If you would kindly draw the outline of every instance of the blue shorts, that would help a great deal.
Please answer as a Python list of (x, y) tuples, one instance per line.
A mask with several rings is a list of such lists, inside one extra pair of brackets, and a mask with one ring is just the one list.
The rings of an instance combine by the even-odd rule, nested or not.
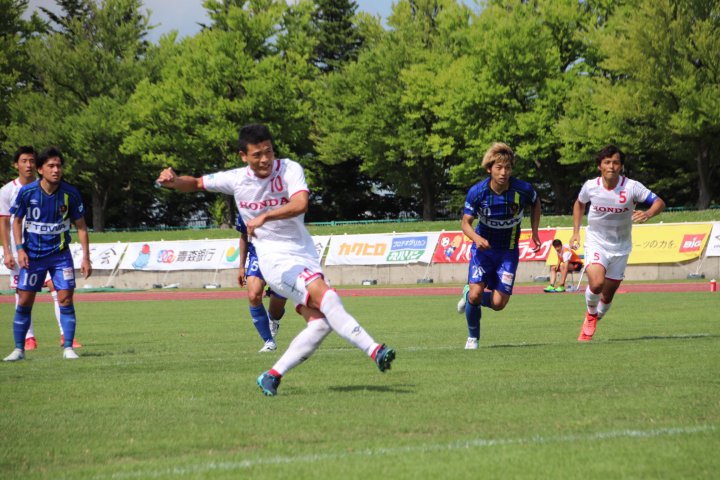
[[(265, 281), (265, 280), (260, 269), (259, 263), (257, 255), (253, 252), (248, 252), (248, 267), (246, 270), (246, 276), (248, 277), (253, 276)], [(268, 286), (264, 296), (268, 297), (273, 295), (279, 298), (285, 298), (275, 292)]]
[(33, 291), (37, 292), (41, 291), (48, 272), (56, 290), (74, 290), (76, 287), (74, 266), (72, 256), (69, 248), (62, 251), (39, 259), (30, 259), (28, 268), (21, 268), (18, 277), (18, 290)]
[(471, 251), (472, 255), (469, 264), (468, 283), (484, 283), (486, 288), (492, 290), (497, 290), (511, 296), (519, 260), (519, 250), (497, 250), (493, 249), (483, 250), (478, 250), (474, 244)]
[(264, 278), (261, 271), (257, 255), (252, 251), (248, 252), (248, 257), (246, 273), (247, 277), (253, 276), (258, 278), (264, 281)]

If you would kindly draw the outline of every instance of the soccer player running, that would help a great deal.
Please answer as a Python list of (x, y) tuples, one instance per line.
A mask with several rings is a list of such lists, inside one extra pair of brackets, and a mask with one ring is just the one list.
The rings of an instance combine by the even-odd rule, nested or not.
[[(0, 234), (4, 253), (3, 262), (10, 272), (10, 288), (16, 291), (19, 272), (19, 268), (17, 263), (15, 245), (11, 232), (12, 217), (10, 210), (21, 187), (36, 180), (36, 150), (31, 146), (20, 146), (13, 156), (13, 165), (18, 172), (18, 177), (4, 185), (0, 190)], [(54, 312), (60, 331), (61, 339), (60, 344), (64, 345), (64, 333), (62, 327), (57, 292), (47, 276), (46, 283), (50, 289), (54, 305)], [(27, 332), (24, 347), (25, 351), (37, 349), (37, 343), (32, 322), (31, 322)], [(72, 348), (79, 348), (83, 346), (74, 338)], [(16, 292), (16, 307), (19, 297)]]
[(75, 225), (83, 253), (81, 271), (86, 279), (93, 273), (90, 261), (88, 232), (84, 217), (84, 207), (79, 191), (73, 186), (62, 180), (64, 159), (60, 150), (51, 146), (39, 155), (36, 162), (40, 179), (21, 187), (10, 211), (14, 217), (12, 227), (17, 253), (17, 262), (20, 268), (17, 290), (19, 297), (13, 324), (14, 339), (16, 348), (3, 361), (18, 361), (24, 358), (25, 337), (31, 321), (31, 314), (36, 295), (42, 288), (45, 278), (48, 272), (57, 290), (61, 320), (64, 333), (63, 359), (79, 359), (72, 346), (76, 327), (76, 318), (73, 300), (75, 285), (75, 275), (72, 256), (69, 247), (71, 239), (69, 232), (71, 223)]
[(252, 321), (264, 343), (263, 347), (258, 351), (261, 353), (275, 351), (277, 346), (274, 340), (278, 330), (280, 320), (284, 314), (286, 299), (269, 290), (270, 303), (268, 312), (263, 305), (263, 294), (266, 284), (265, 280), (260, 269), (259, 263), (253, 243), (249, 241), (246, 227), (240, 215), (238, 215), (236, 223), (236, 230), (240, 231), (239, 250), (240, 265), (238, 275), (238, 282), (241, 287), (247, 286), (249, 309)]
[(313, 241), (303, 223), (304, 215), (308, 208), (309, 192), (302, 167), (291, 159), (276, 159), (270, 130), (262, 124), (250, 124), (241, 128), (239, 134), (239, 154), (246, 167), (199, 177), (177, 176), (171, 168), (163, 170), (157, 180), (160, 185), (186, 192), (204, 189), (211, 191), (233, 194), (240, 214), (247, 228), (247, 236), (253, 240), (261, 269), (268, 285), (277, 293), (293, 301), (296, 305), (309, 307), (317, 313), (308, 319), (305, 328), (292, 341), (287, 350), (269, 371), (262, 373), (256, 382), (265, 395), (274, 396), (282, 378), (286, 373), (310, 357), (332, 330), (371, 357), (381, 372), (390, 369), (395, 356), (394, 350), (374, 340), (345, 309), (337, 293), (326, 284)]
[[(595, 157), (600, 176), (584, 182), (573, 209), (573, 233), (570, 239), (571, 248), (577, 249), (580, 245), (580, 228), (587, 204), (590, 203), (585, 239), (585, 260), (587, 265), (585, 270), (588, 280), (585, 296), (587, 309), (578, 340), (582, 342), (590, 341), (595, 333), (597, 323), (609, 310), (615, 293), (624, 277), (624, 273), (632, 247), (631, 231), (633, 222), (642, 223), (661, 212), (665, 207), (664, 201), (639, 182), (623, 176), (624, 153), (616, 145), (607, 145)], [(637, 204), (651, 205), (647, 211), (635, 210)]]
[[(535, 253), (541, 246), (538, 230), (541, 214), (541, 205), (539, 197), (531, 184), (511, 176), (516, 159), (513, 150), (505, 143), (495, 143), (484, 155), (482, 166), (490, 174), (489, 178), (472, 186), (467, 193), (461, 225), (463, 233), (472, 241), (468, 278), (469, 289), (465, 306), (468, 334), (465, 349), (472, 350), (478, 349), (480, 337), (481, 305), (497, 311), (504, 309), (512, 294), (519, 257), (519, 237), (525, 208), (529, 206), (531, 211), (531, 227)], [(477, 227), (473, 229), (473, 220), (478, 219)]]

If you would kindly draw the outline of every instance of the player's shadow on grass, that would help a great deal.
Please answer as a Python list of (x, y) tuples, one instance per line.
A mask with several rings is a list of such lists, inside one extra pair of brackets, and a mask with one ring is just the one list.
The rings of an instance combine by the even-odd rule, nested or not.
[(387, 393), (398, 394), (408, 394), (415, 393), (414, 386), (415, 385), (382, 386), (384, 385), (346, 385), (342, 386), (333, 386), (329, 387), (330, 390), (338, 392), (362, 392), (362, 391)]
[(626, 338), (608, 339), (607, 342), (618, 342), (641, 341), (666, 340), (685, 340), (689, 339), (710, 338), (715, 338), (719, 335), (703, 334), (688, 334), (686, 335), (665, 335), (663, 336), (659, 335), (645, 336)]

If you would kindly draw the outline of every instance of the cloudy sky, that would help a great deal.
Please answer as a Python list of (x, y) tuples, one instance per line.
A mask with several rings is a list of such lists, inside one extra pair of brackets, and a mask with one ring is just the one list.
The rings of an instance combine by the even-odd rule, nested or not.
[[(151, 24), (156, 25), (149, 36), (150, 40), (155, 41), (163, 34), (171, 30), (178, 30), (181, 36), (192, 35), (198, 32), (200, 28), (197, 23), (207, 23), (207, 18), (201, 0), (144, 0), (143, 3), (146, 9), (152, 10)], [(359, 11), (364, 11), (385, 19), (390, 13), (392, 0), (356, 0)], [(32, 11), (41, 6), (51, 10), (55, 10), (56, 4), (54, 0), (30, 0), (28, 10)]]

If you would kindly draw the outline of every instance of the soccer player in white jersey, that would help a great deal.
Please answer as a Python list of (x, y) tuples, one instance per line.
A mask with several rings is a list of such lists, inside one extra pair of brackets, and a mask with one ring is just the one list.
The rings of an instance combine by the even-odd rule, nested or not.
[(381, 372), (390, 369), (395, 356), (394, 350), (374, 340), (345, 309), (337, 293), (326, 284), (313, 241), (303, 222), (309, 201), (309, 192), (302, 167), (291, 159), (276, 159), (270, 130), (264, 125), (252, 124), (241, 127), (239, 135), (239, 154), (246, 167), (199, 177), (177, 176), (171, 168), (163, 170), (157, 180), (160, 185), (186, 192), (204, 190), (233, 194), (240, 214), (246, 226), (248, 237), (252, 238), (265, 280), (275, 292), (291, 300), (297, 305), (307, 306), (316, 312), (273, 367), (258, 377), (257, 384), (265, 395), (276, 396), (281, 378), (290, 370), (310, 357), (332, 330), (371, 357)]
[[(609, 310), (615, 293), (624, 277), (624, 273), (632, 247), (631, 231), (633, 222), (642, 223), (661, 212), (665, 207), (664, 201), (639, 182), (623, 176), (624, 154), (616, 145), (608, 145), (597, 154), (596, 161), (600, 176), (585, 182), (574, 205), (573, 214), (573, 232), (569, 243), (574, 250), (580, 246), (580, 228), (586, 205), (590, 204), (585, 239), (585, 258), (588, 283), (585, 293), (587, 312), (577, 341), (586, 342), (591, 340), (595, 332), (597, 323)], [(646, 211), (636, 210), (637, 204), (650, 206)]]
[[(16, 289), (19, 272), (15, 250), (15, 244), (11, 234), (11, 227), (12, 217), (10, 210), (21, 187), (36, 180), (36, 150), (31, 146), (20, 146), (13, 156), (13, 166), (18, 170), (18, 177), (4, 185), (0, 190), (0, 237), (2, 241), (4, 255), (3, 262), (10, 272), (10, 289)], [(60, 306), (58, 301), (57, 292), (48, 277), (48, 282), (53, 300), (56, 320), (60, 329), (61, 343), (64, 344), (64, 334), (60, 318)], [(32, 321), (25, 338), (25, 351), (37, 348), (37, 341), (35, 337)], [(78, 348), (83, 346), (74, 339), (72, 348)], [(16, 305), (19, 296), (16, 292)]]

